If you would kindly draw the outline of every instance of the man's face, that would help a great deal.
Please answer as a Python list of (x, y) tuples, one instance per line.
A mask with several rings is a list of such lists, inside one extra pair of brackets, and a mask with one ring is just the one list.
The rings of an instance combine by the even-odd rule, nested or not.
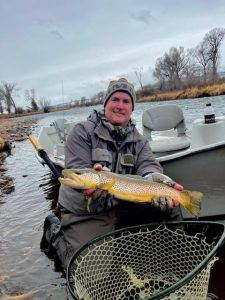
[(122, 127), (126, 127), (131, 117), (132, 111), (132, 103), (131, 96), (128, 94), (124, 92), (115, 92), (109, 99), (106, 104), (105, 109), (105, 115), (108, 121), (113, 125), (121, 126)]

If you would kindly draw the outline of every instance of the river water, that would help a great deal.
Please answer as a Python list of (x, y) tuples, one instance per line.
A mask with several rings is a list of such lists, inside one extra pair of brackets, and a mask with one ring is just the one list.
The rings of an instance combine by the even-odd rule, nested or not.
[[(3, 294), (12, 294), (16, 292), (23, 293), (33, 291), (38, 299), (45, 300), (49, 299), (60, 300), (66, 300), (66, 281), (64, 276), (56, 267), (54, 261), (45, 256), (39, 249), (39, 245), (42, 234), (42, 229), (44, 218), (55, 205), (58, 192), (58, 184), (51, 179), (50, 173), (47, 167), (43, 167), (37, 160), (34, 154), (33, 147), (28, 140), (16, 143), (12, 155), (7, 158), (6, 163), (8, 170), (6, 174), (14, 177), (15, 187), (15, 191), (5, 196), (0, 202), (0, 275), (5, 274), (8, 278), (0, 284), (0, 299)], [(225, 115), (225, 96), (220, 96), (209, 98), (168, 101), (180, 106), (183, 110), (188, 128), (194, 119), (203, 117), (203, 110), (207, 102), (211, 102), (215, 110), (217, 116)], [(212, 277), (210, 283), (208, 299), (225, 299), (225, 288), (223, 283), (225, 279), (225, 249), (222, 249), (219, 254), (219, 261), (215, 263), (212, 273)], [(94, 107), (87, 107), (72, 110), (35, 116), (38, 120), (32, 134), (38, 135), (41, 127), (49, 124), (57, 118), (66, 118), (70, 120), (80, 121), (85, 120)], [(136, 119), (137, 127), (141, 132), (141, 115), (144, 110), (152, 106), (164, 104), (168, 102), (161, 102), (159, 103), (147, 103), (137, 104), (134, 111), (133, 116)], [(95, 107), (96, 110), (101, 107)]]

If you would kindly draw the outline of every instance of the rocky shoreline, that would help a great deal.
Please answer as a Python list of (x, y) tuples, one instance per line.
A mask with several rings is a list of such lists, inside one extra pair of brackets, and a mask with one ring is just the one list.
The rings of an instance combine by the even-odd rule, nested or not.
[(14, 181), (12, 177), (6, 175), (7, 168), (4, 163), (7, 156), (11, 154), (11, 150), (15, 147), (15, 142), (18, 142), (26, 140), (28, 135), (31, 133), (32, 126), (36, 123), (36, 120), (32, 119), (9, 118), (11, 119), (0, 119), (0, 200), (4, 195), (9, 193), (14, 190)]

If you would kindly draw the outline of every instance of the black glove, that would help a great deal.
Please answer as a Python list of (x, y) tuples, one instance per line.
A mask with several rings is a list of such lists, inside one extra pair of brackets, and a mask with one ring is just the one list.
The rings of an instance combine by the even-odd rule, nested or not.
[(107, 211), (113, 207), (118, 203), (118, 200), (117, 200), (106, 191), (99, 189), (88, 189), (83, 192), (86, 198), (86, 207), (88, 212), (93, 213), (100, 213), (106, 211)]
[[(178, 190), (183, 190), (183, 186), (177, 183), (169, 177), (163, 174), (156, 172), (154, 173), (152, 173), (145, 176), (145, 178), (152, 182), (157, 182), (165, 184)], [(171, 209), (178, 206), (179, 204), (179, 202), (178, 201), (173, 199), (170, 197), (154, 197), (151, 202), (150, 202), (153, 207), (156, 207), (162, 210), (163, 211), (167, 211), (165, 210)]]
[(169, 209), (171, 209), (175, 207), (176, 207), (176, 206), (173, 199), (169, 197), (155, 197), (155, 199), (154, 197), (150, 203), (153, 207), (159, 208), (160, 210), (165, 211)]

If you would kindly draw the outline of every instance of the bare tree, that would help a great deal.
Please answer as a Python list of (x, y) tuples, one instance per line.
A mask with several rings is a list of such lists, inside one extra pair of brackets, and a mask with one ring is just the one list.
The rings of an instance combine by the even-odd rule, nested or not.
[(194, 50), (196, 49), (188, 49), (186, 55), (187, 59), (187, 63), (185, 67), (183, 72), (183, 76), (182, 83), (184, 88), (188, 88), (194, 86), (198, 83), (200, 83), (201, 75), (200, 69), (198, 65), (197, 67), (195, 56), (194, 58)]
[(42, 108), (44, 112), (48, 112), (49, 110), (49, 109), (51, 102), (50, 100), (44, 97), (42, 97), (39, 101), (40, 107)]
[(188, 62), (188, 60), (184, 51), (184, 49), (183, 47), (179, 47), (179, 49), (172, 47), (171, 49), (170, 47), (169, 57), (168, 57), (171, 64), (172, 69), (173, 67), (175, 85), (176, 87), (180, 87), (180, 84), (186, 67)]
[(4, 101), (3, 100), (1, 97), (1, 93), (0, 96), (0, 112), (2, 115), (4, 111), (3, 106)]
[(103, 104), (105, 95), (105, 92), (103, 91), (101, 91), (96, 94), (94, 103), (97, 104)]
[(36, 94), (35, 89), (31, 89), (29, 90), (25, 90), (25, 98), (28, 103), (30, 103), (32, 111), (38, 111), (38, 106), (36, 98)]
[(3, 81), (0, 86), (0, 98), (2, 102), (4, 102), (8, 113), (11, 113), (12, 106), (14, 109), (16, 114), (17, 111), (17, 108), (15, 103), (13, 99), (13, 94), (18, 90), (16, 87), (16, 83), (8, 83), (4, 81)]
[(206, 33), (206, 34), (203, 41), (207, 48), (210, 61), (212, 62), (212, 73), (213, 81), (215, 81), (217, 77), (217, 71), (219, 56), (220, 53), (219, 52), (221, 45), (222, 42), (225, 36), (225, 29), (223, 28), (215, 28)]
[(175, 48), (177, 47), (173, 47), (169, 49), (169, 53), (165, 53), (163, 57), (157, 59), (154, 72), (153, 71), (153, 76), (157, 78), (161, 83), (166, 82), (167, 82), (172, 89), (180, 87), (183, 75), (188, 62), (188, 59), (184, 51), (184, 47), (179, 47), (179, 49)]
[(88, 99), (84, 96), (82, 96), (80, 100), (80, 105), (82, 106), (86, 106), (86, 105), (88, 101)]
[(166, 88), (166, 84), (171, 78), (170, 70), (167, 69), (164, 64), (164, 60), (162, 56), (161, 58), (157, 58), (155, 66), (155, 70), (153, 71), (153, 75), (157, 80), (158, 78), (158, 82), (159, 88), (160, 90), (164, 90)]
[(205, 83), (207, 79), (207, 67), (209, 66), (210, 62), (210, 58), (208, 46), (206, 42), (204, 41), (200, 43), (192, 50), (192, 53), (195, 60), (202, 70), (203, 78), (203, 82)]
[(140, 68), (136, 68), (134, 71), (135, 74), (140, 85), (142, 92), (143, 90), (142, 78), (143, 72), (143, 67), (138, 67)]

